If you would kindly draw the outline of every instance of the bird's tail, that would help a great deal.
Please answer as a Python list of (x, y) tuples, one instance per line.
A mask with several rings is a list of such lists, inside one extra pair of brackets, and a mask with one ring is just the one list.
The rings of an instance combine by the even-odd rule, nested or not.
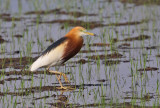
[(29, 69), (31, 71), (35, 71), (36, 70), (33, 66), (33, 64), (32, 64)]
[(41, 62), (38, 58), (30, 67), (30, 71), (34, 71), (38, 69), (40, 66), (41, 68)]

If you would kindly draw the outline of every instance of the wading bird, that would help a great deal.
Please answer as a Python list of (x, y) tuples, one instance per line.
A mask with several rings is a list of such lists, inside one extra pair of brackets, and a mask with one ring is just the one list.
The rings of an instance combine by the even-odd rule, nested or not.
[(65, 82), (69, 82), (68, 78), (67, 77), (64, 73), (56, 71), (49, 70), (50, 67), (53, 66), (62, 64), (77, 54), (80, 50), (83, 44), (83, 37), (81, 36), (92, 35), (90, 36), (95, 36), (95, 34), (93, 33), (87, 32), (85, 28), (78, 26), (72, 29), (63, 37), (52, 44), (43, 52), (42, 53), (38, 59), (31, 65), (30, 70), (30, 71), (34, 71), (41, 67), (47, 67), (47, 71), (51, 72), (52, 73), (56, 74), (56, 76), (60, 84), (60, 88), (57, 89), (68, 89), (68, 88), (63, 86), (61, 82), (61, 76), (63, 76), (65, 80)]

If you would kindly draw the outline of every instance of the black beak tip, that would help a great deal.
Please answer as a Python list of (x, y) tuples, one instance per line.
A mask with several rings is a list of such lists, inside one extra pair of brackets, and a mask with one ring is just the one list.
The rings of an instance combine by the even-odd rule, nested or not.
[(96, 37), (98, 37), (98, 35), (96, 34), (93, 35)]

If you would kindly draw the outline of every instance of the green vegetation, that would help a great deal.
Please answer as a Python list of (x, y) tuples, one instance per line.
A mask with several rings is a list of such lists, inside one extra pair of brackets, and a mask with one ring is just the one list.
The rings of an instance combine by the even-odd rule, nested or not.
[[(121, 107), (128, 108), (138, 108), (151, 107), (156, 108), (160, 107), (160, 74), (159, 70), (160, 64), (160, 54), (159, 50), (160, 46), (160, 32), (159, 25), (160, 11), (159, 13), (160, 4), (159, 0), (121, 0), (117, 1), (81, 0), (80, 1), (74, 0), (7, 0), (3, 1), (0, 1), (0, 80), (0, 105), (5, 108), (28, 107), (41, 108), (54, 106), (61, 107), (80, 107), (117, 108)], [(33, 73), (29, 72), (29, 67), (33, 62), (35, 57), (39, 56), (50, 44), (62, 37), (74, 26), (81, 26), (94, 33), (98, 34), (98, 37), (84, 37), (84, 45), (80, 52), (73, 58), (61, 66), (52, 67), (51, 69), (60, 71), (66, 73), (71, 83), (69, 84), (64, 83), (64, 79), (62, 79), (62, 84), (68, 86), (70, 85), (76, 88), (75, 90), (61, 91), (56, 89), (58, 82), (55, 75), (49, 73), (43, 68)]]

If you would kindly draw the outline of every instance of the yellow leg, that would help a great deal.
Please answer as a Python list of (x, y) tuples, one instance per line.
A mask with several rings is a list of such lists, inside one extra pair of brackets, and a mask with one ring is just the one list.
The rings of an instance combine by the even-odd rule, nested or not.
[(70, 82), (67, 77), (66, 74), (62, 73), (63, 72), (54, 71), (47, 69), (48, 71), (55, 74), (59, 74), (59, 78), (57, 75), (57, 79), (61, 80), (61, 76), (63, 76), (65, 80), (66, 83), (70, 83)]
[[(74, 89), (70, 87), (65, 87), (62, 85), (61, 78), (62, 74), (65, 80), (65, 82), (69, 83), (69, 81), (67, 77), (64, 73), (56, 71), (49, 70), (49, 68), (47, 68), (48, 71), (52, 73), (56, 74), (56, 76), (58, 80), (61, 87), (57, 87), (57, 89)], [(58, 73), (59, 75), (60, 76), (57, 75)]]
[(61, 75), (58, 77), (58, 75), (56, 75), (57, 78), (61, 87), (57, 87), (57, 89), (66, 89), (68, 88), (63, 86), (61, 81), (60, 78), (59, 78)]

